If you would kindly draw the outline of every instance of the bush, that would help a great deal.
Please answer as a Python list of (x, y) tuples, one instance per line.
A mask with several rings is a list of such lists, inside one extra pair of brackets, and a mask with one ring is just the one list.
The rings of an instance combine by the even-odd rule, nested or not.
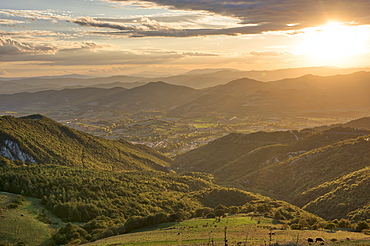
[(22, 205), (25, 200), (22, 196), (19, 195), (15, 197), (12, 202), (17, 204)]
[(19, 204), (13, 203), (11, 203), (7, 205), (7, 208), (10, 209), (15, 209), (19, 207)]
[(290, 228), (293, 230), (301, 230), (301, 225), (300, 225), (296, 223), (295, 223), (291, 225), (290, 224)]

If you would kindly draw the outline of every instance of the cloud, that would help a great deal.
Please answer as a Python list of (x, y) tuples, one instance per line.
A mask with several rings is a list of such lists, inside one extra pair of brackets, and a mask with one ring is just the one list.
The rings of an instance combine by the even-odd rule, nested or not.
[[(335, 20), (343, 22), (354, 22), (358, 24), (370, 24), (370, 1), (366, 0), (317, 0), (313, 1), (293, 0), (209, 0), (202, 1), (185, 0), (144, 0), (139, 2), (161, 5), (173, 9), (177, 9), (195, 11), (205, 11), (224, 16), (234, 17), (240, 19), (240, 25), (251, 24), (261, 25), (270, 27), (268, 31), (274, 31), (285, 30), (287, 25), (293, 30), (297, 30), (305, 27), (321, 25), (325, 23), (329, 20)], [(131, 4), (137, 3), (139, 1), (123, 0), (107, 0), (107, 1)], [(251, 29), (252, 33), (254, 33), (254, 29)], [(245, 30), (245, 34), (249, 33)]]
[[(140, 37), (189, 37), (210, 36), (221, 35), (234, 36), (246, 34), (258, 34), (276, 29), (276, 24), (262, 24), (257, 26), (252, 25), (248, 25), (236, 27), (226, 28), (211, 28), (189, 29), (162, 29), (146, 30), (142, 28), (132, 28), (132, 30), (125, 29), (121, 27), (116, 28), (113, 26), (108, 27), (112, 29), (125, 30), (122, 32), (119, 31), (115, 32), (111, 31), (91, 32), (88, 33), (96, 35), (115, 36)], [(285, 26), (280, 28), (281, 31), (285, 30), (288, 31), (291, 27)], [(103, 25), (106, 27), (108, 25)]]
[(214, 56), (220, 56), (217, 54), (211, 53), (195, 52), (183, 52), (183, 55), (188, 56), (196, 56), (200, 57), (204, 56), (202, 57), (207, 56), (205, 57), (209, 56), (207, 57)]
[(83, 26), (114, 29), (127, 32), (128, 33), (139, 33), (147, 31), (151, 31), (176, 30), (171, 24), (166, 24), (144, 17), (140, 18), (139, 21), (133, 23), (129, 25), (124, 24), (115, 22), (108, 22), (97, 20), (91, 17), (85, 17), (67, 21)]
[(0, 35), (3, 36), (15, 37), (19, 38), (30, 39), (38, 39), (41, 37), (53, 37), (70, 36), (70, 34), (65, 34), (57, 32), (48, 31), (40, 30), (28, 30), (16, 31), (12, 31), (8, 32), (0, 30)]
[(287, 52), (267, 51), (251, 51), (249, 54), (253, 56), (257, 56), (262, 57), (262, 56), (273, 57), (289, 55), (291, 54)]
[(93, 27), (104, 28), (108, 28), (115, 29), (123, 31), (134, 31), (139, 29), (139, 27), (135, 26), (131, 26), (114, 23), (98, 21), (91, 17), (85, 17), (81, 18), (73, 20), (68, 20), (68, 22), (74, 23), (83, 26)]
[(135, 51), (113, 50), (111, 46), (106, 44), (99, 44), (92, 42), (83, 42), (75, 45), (75, 47), (65, 48), (58, 48), (37, 44), (21, 42), (8, 37), (0, 37), (0, 62), (9, 62), (20, 61), (33, 63), (36, 62), (41, 65), (57, 66), (55, 65), (66, 66), (91, 65), (133, 64), (160, 64), (183, 58), (190, 54), (183, 54), (179, 52), (164, 50), (139, 50)]
[(99, 44), (92, 42), (82, 42), (81, 47), (83, 49), (88, 49), (92, 50), (103, 49), (109, 47), (111, 47), (111, 45), (105, 44)]
[(55, 52), (55, 48), (47, 45), (36, 45), (28, 43), (23, 43), (10, 38), (11, 37), (0, 37), (0, 55), (5, 55), (21, 53), (39, 53), (37, 52), (46, 53), (51, 53)]
[(35, 21), (36, 19), (47, 20), (54, 20), (52, 19), (59, 20), (65, 20), (70, 19), (70, 12), (58, 12), (53, 10), (47, 9), (49, 10), (20, 10), (4, 9), (0, 9), (0, 14), (5, 14), (6, 16), (15, 17), (19, 17), (26, 18), (32, 21)]
[(15, 20), (7, 19), (0, 19), (0, 24), (3, 25), (12, 25), (17, 24), (24, 23), (24, 21)]
[[(179, 14), (165, 15), (155, 16), (157, 15), (148, 16), (146, 17), (158, 22), (171, 23), (195, 23), (205, 17), (205, 15), (200, 13), (198, 14), (186, 14), (183, 13)], [(128, 23), (132, 24), (132, 23), (141, 21), (142, 17), (143, 16), (137, 16), (139, 17), (127, 18), (95, 18), (96, 20), (104, 22), (109, 22)]]

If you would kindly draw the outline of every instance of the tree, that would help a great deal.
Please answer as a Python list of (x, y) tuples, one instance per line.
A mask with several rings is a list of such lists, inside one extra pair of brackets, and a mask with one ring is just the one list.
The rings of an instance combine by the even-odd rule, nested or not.
[(350, 221), (345, 219), (341, 219), (338, 224), (338, 227), (343, 228), (350, 228), (351, 224), (351, 223)]
[(357, 232), (361, 232), (363, 230), (369, 229), (370, 227), (368, 223), (364, 221), (359, 221), (356, 226), (355, 231)]
[(225, 216), (226, 213), (228, 209), (227, 208), (227, 207), (221, 204), (220, 204), (216, 206), (214, 210), (214, 212), (215, 216), (220, 218), (224, 216)]
[(238, 214), (240, 212), (240, 208), (237, 206), (232, 206), (229, 208), (229, 212), (232, 214)]
[(281, 212), (280, 209), (277, 209), (274, 214), (273, 218), (277, 220), (284, 220), (285, 218)]
[(332, 222), (329, 222), (326, 226), (325, 228), (331, 230), (329, 231), (333, 231), (334, 228), (336, 228), (336, 224)]

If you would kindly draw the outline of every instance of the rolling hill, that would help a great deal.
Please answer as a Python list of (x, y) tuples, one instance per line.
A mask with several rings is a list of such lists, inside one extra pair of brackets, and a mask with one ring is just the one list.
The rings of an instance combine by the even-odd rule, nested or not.
[(243, 78), (249, 78), (263, 82), (280, 80), (282, 79), (299, 77), (307, 74), (311, 74), (321, 76), (330, 76), (338, 74), (348, 74), (360, 71), (368, 71), (368, 68), (363, 68), (339, 69), (324, 67), (309, 67), (307, 68), (284, 69), (267, 71), (244, 71), (232, 69), (196, 69), (183, 74), (167, 76), (146, 75), (144, 78), (141, 74), (133, 75), (123, 75), (93, 78), (88, 76), (79, 75), (53, 76), (49, 76), (29, 78), (4, 78), (0, 77), (0, 91), (4, 94), (11, 94), (23, 92), (35, 92), (49, 90), (60, 90), (65, 89), (93, 87), (100, 88), (104, 88), (123, 87), (128, 89), (146, 84), (155, 81), (161, 81), (175, 85), (180, 85), (200, 89), (206, 88), (228, 83), (230, 81)]
[(109, 89), (98, 88), (66, 89), (58, 91), (44, 91), (32, 93), (20, 93), (9, 95), (0, 95), (1, 109), (8, 110), (39, 112), (47, 112), (53, 110), (69, 111), (72, 110), (82, 110), (107, 111), (121, 110), (126, 113), (133, 113), (144, 110), (166, 110), (188, 101), (195, 97), (200, 93), (196, 90), (188, 87), (171, 85), (163, 82), (152, 82), (145, 85), (129, 89), (125, 89), (121, 87), (117, 87)]
[(0, 95), (0, 111), (13, 111), (25, 114), (36, 113), (46, 114), (52, 111), (83, 111), (90, 110), (97, 112), (114, 111), (118, 110), (124, 113), (136, 113), (151, 110), (158, 110), (165, 111), (167, 115), (175, 117), (191, 117), (195, 115), (207, 115), (215, 113), (226, 116), (230, 115), (244, 117), (252, 115), (265, 117), (302, 116), (306, 117), (315, 116), (345, 116), (350, 118), (366, 117), (370, 109), (370, 101), (367, 93), (370, 89), (370, 72), (359, 72), (349, 75), (340, 75), (328, 77), (324, 77), (309, 75), (297, 78), (277, 81), (267, 83), (245, 78), (233, 80), (223, 85), (202, 89), (194, 89), (180, 85), (174, 85), (163, 82), (153, 82), (129, 89), (119, 87), (107, 89), (101, 88), (85, 88), (56, 90), (31, 93), (5, 94)]
[[(173, 164), (174, 169), (178, 171), (200, 171), (212, 173), (219, 184), (236, 187), (293, 203), (328, 219), (348, 217), (350, 213), (370, 204), (370, 200), (363, 194), (367, 194), (368, 174), (370, 141), (370, 130), (345, 127), (337, 125), (327, 129), (306, 129), (299, 131), (273, 132), (272, 133), (260, 132), (249, 134), (231, 134), (216, 140), (204, 146), (181, 155), (177, 156)], [(328, 209), (343, 203), (343, 209)], [(348, 191), (351, 184), (354, 192), (343, 192), (343, 190)], [(367, 120), (361, 120), (359, 124), (366, 124)], [(360, 170), (363, 178), (358, 178)]]
[(366, 221), (370, 215), (368, 208), (370, 204), (367, 196), (370, 192), (370, 168), (368, 165), (367, 167), (343, 176), (332, 181), (326, 182), (316, 187), (310, 189), (303, 193), (297, 200), (309, 200), (311, 201), (304, 205), (303, 209), (313, 212), (318, 215), (331, 219), (336, 218), (338, 214), (348, 214), (348, 218), (352, 221), (358, 221), (362, 220)]
[(0, 155), (14, 161), (18, 161), (27, 163), (48, 164), (55, 164), (73, 167), (92, 168), (107, 170), (127, 171), (132, 170), (153, 170), (168, 171), (170, 160), (162, 155), (145, 146), (131, 144), (123, 140), (114, 141), (92, 136), (88, 134), (69, 128), (41, 115), (32, 115), (27, 117), (19, 118), (8, 116), (4, 116), (0, 118)]

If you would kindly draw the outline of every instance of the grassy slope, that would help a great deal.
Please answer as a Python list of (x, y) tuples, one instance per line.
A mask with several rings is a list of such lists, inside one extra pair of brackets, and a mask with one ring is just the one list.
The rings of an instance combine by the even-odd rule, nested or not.
[(17, 143), (22, 151), (30, 155), (40, 164), (56, 164), (75, 167), (93, 168), (122, 171), (123, 170), (157, 170), (166, 171), (165, 166), (169, 165), (169, 159), (144, 147), (133, 145), (123, 140), (113, 141), (97, 137), (69, 128), (43, 116), (37, 115), (24, 118), (17, 118), (6, 116), (0, 118), (0, 145), (6, 140), (10, 140)]
[[(24, 242), (31, 246), (36, 245), (48, 245), (51, 234), (54, 230), (54, 225), (45, 224), (36, 218), (43, 211), (39, 199), (25, 198), (24, 203), (15, 209), (8, 209), (7, 206), (16, 196), (15, 194), (0, 192), (0, 216), (1, 220), (0, 227), (0, 244)], [(57, 223), (61, 225), (61, 221), (44, 210), (44, 211), (48, 218), (51, 218), (53, 223)]]
[[(346, 237), (350, 237), (353, 240), (367, 239), (365, 234), (338, 230), (333, 232), (329, 231), (303, 230), (281, 230), (282, 225), (274, 223), (271, 219), (256, 217), (252, 218), (245, 215), (234, 215), (221, 219), (220, 223), (212, 219), (196, 219), (175, 223), (170, 223), (162, 224), (157, 227), (147, 228), (143, 230), (128, 234), (116, 236), (86, 244), (90, 246), (117, 245), (180, 245), (202, 245), (210, 243), (213, 239), (216, 245), (224, 245), (225, 226), (229, 245), (235, 245), (239, 242), (245, 243), (247, 231), (248, 233), (248, 245), (265, 245), (269, 243), (269, 227), (277, 228), (272, 231), (276, 234), (272, 236), (271, 243), (280, 242), (278, 243), (297, 242), (297, 236), (299, 244), (306, 244), (309, 237), (313, 238), (322, 237), (328, 241), (334, 238), (340, 241), (345, 241)], [(209, 225), (204, 228), (203, 225)], [(360, 242), (365, 244), (365, 241)]]

